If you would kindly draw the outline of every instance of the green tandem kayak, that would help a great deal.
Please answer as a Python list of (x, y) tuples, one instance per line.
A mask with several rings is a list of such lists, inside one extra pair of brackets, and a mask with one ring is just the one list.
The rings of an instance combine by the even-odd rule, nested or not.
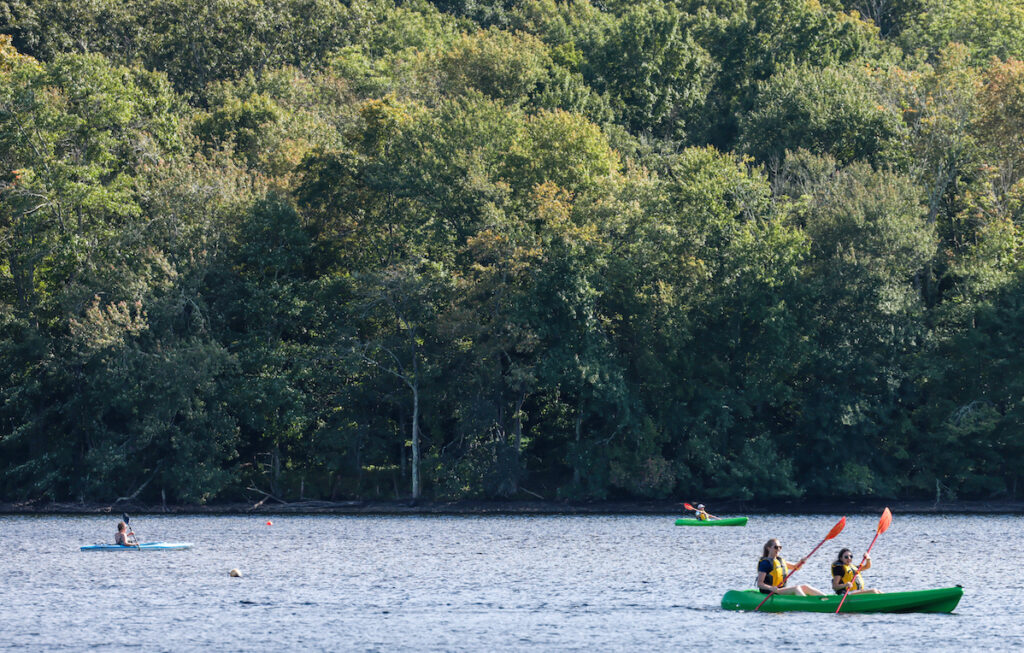
[[(874, 594), (851, 595), (842, 605), (841, 613), (949, 613), (955, 609), (963, 593), (961, 586), (947, 588)], [(838, 594), (823, 597), (778, 595), (769, 598), (759, 610), (765, 612), (811, 612), (834, 613), (841, 599)], [(728, 610), (753, 611), (766, 596), (757, 590), (730, 590), (722, 597), (721, 608)]]
[(732, 518), (725, 518), (705, 520), (701, 520), (693, 518), (680, 518), (675, 521), (675, 526), (746, 526), (748, 519), (747, 517), (734, 517)]

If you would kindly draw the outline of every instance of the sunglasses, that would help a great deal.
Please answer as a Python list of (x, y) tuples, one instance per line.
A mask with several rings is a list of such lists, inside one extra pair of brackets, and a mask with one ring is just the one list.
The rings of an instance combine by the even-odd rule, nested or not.
[(771, 548), (778, 550), (781, 550), (783, 546), (779, 545), (773, 545)]
[(842, 559), (852, 559), (852, 555), (847, 554), (847, 555), (842, 556)]

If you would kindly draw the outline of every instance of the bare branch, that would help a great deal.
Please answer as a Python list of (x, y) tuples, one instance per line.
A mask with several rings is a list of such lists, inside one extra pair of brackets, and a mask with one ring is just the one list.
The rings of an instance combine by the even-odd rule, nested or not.
[(149, 478), (138, 487), (135, 492), (125, 497), (120, 497), (115, 500), (115, 504), (125, 501), (133, 501), (141, 492), (155, 477), (160, 468), (160, 463), (158, 463)]
[[(379, 344), (375, 346), (389, 355), (394, 361), (398, 371), (385, 366), (375, 359), (368, 355), (363, 351), (358, 352), (359, 356), (365, 361), (373, 365), (379, 369), (392, 375), (400, 379), (411, 388), (413, 387), (412, 379), (404, 372), (404, 367), (396, 354), (386, 347)], [(364, 347), (364, 349), (368, 348), (369, 346)]]
[(288, 502), (281, 499), (269, 493), (264, 491), (257, 488), (253, 485), (250, 485), (247, 490), (256, 492), (260, 494), (264, 495), (264, 498), (253, 506), (253, 510), (264, 503), (267, 499), (271, 499), (287, 506)]

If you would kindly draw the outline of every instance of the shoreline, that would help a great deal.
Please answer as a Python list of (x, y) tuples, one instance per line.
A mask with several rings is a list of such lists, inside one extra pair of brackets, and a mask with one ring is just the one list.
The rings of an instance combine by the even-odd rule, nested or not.
[[(185, 515), (307, 514), (312, 515), (520, 515), (669, 515), (684, 516), (688, 513), (679, 502), (602, 501), (597, 502), (519, 501), (467, 501), (449, 502), (421, 501), (414, 504), (410, 500), (398, 501), (303, 501), (270, 504), (230, 503), (207, 505), (157, 505), (138, 503), (0, 503), (0, 515), (98, 515), (119, 513)], [(790, 500), (772, 503), (736, 502), (707, 502), (710, 510), (724, 517), (757, 514), (875, 514), (888, 506), (894, 513), (944, 515), (987, 514), (1005, 514), (1024, 515), (1024, 501), (965, 501), (936, 503), (928, 501), (892, 501), (876, 500), (823, 502)]]

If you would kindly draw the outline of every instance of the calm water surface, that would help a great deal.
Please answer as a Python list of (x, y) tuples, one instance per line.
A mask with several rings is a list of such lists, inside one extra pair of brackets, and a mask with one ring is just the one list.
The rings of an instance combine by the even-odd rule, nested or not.
[[(776, 535), (793, 561), (812, 550), (839, 516), (754, 515), (746, 528), (676, 528), (667, 516), (369, 517), (365, 516), (133, 516), (132, 524), (143, 541), (190, 541), (193, 550), (157, 552), (79, 552), (78, 545), (113, 540), (116, 517), (0, 517), (0, 649), (69, 650), (134, 648), (148, 651), (235, 650), (584, 650), (782, 649), (789, 650), (1007, 650), (1024, 648), (1024, 518), (1017, 516), (896, 516), (871, 553), (876, 567), (865, 575), (870, 585), (891, 591), (964, 585), (965, 597), (952, 615), (849, 615), (736, 613), (720, 609), (719, 602), (726, 589), (751, 587), (762, 543)], [(840, 546), (853, 547), (857, 560), (874, 535), (878, 516), (851, 516), (843, 533), (819, 551), (794, 579), (826, 589), (829, 563)], [(240, 568), (243, 578), (228, 577), (231, 568)]]

